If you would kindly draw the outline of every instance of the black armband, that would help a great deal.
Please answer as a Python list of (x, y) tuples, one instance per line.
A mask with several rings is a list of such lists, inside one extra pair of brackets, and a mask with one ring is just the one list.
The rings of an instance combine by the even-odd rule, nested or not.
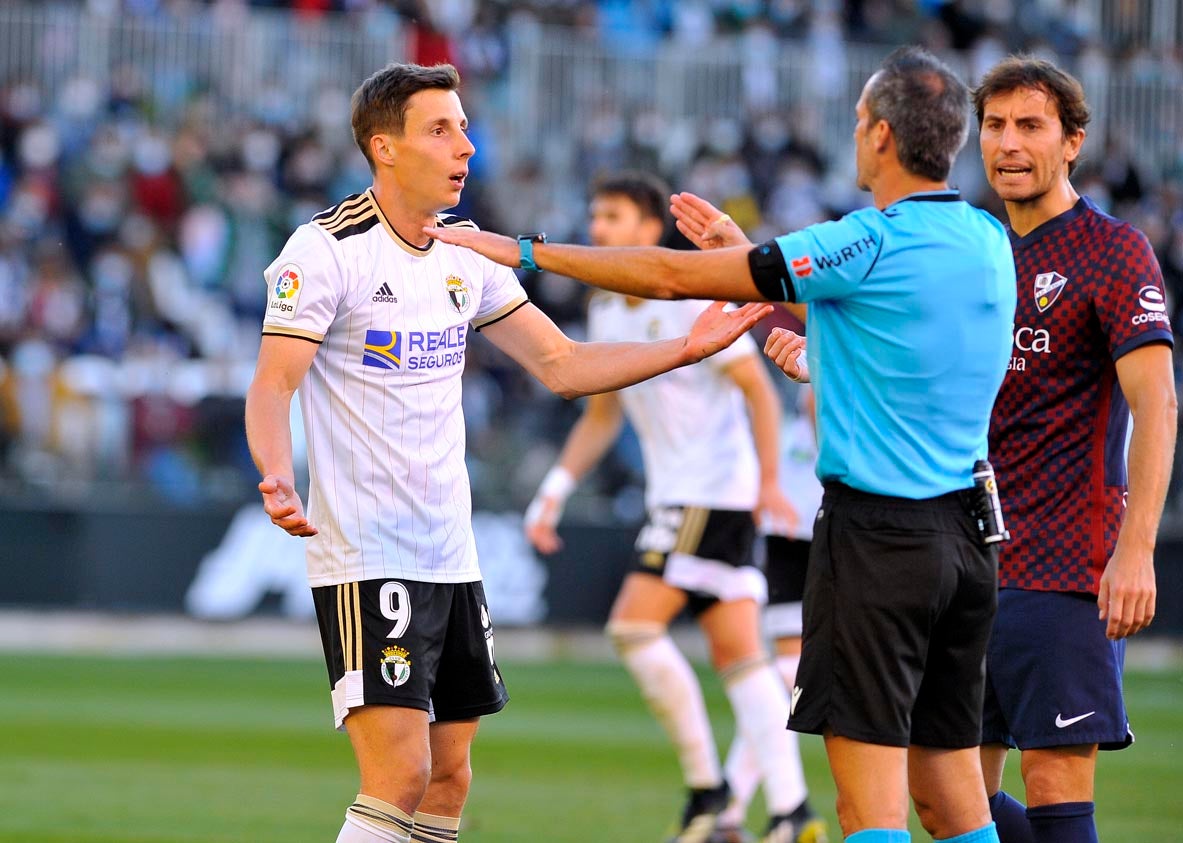
[(749, 268), (756, 288), (767, 301), (796, 302), (795, 290), (789, 276), (788, 268), (781, 249), (775, 241), (769, 241), (753, 248), (748, 255)]

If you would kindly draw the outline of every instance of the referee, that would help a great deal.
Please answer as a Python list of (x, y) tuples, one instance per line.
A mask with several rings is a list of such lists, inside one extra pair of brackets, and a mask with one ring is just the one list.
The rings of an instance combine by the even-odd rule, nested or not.
[[(969, 91), (945, 65), (922, 49), (904, 48), (891, 54), (867, 83), (857, 105), (855, 135), (858, 185), (872, 193), (873, 206), (752, 247), (726, 218), (696, 196), (673, 197), (680, 228), (708, 251), (591, 248), (512, 239), (470, 230), (434, 229), (430, 234), (512, 266), (539, 267), (610, 290), (650, 298), (711, 298), (807, 303), (808, 360), (817, 399), (820, 444), (818, 474), (826, 489), (817, 520), (804, 601), (804, 642), (790, 723), (794, 730), (823, 734), (838, 793), (837, 814), (848, 842), (901, 843), (908, 840), (908, 795), (933, 839), (961, 843), (999, 840), (990, 817), (978, 757), (985, 649), (996, 602), (996, 560), (963, 506), (961, 492), (971, 487), (974, 462), (986, 456), (989, 414), (1009, 360), (1016, 291), (1012, 253), (1002, 224), (964, 202), (946, 179), (968, 131)], [(796, 374), (800, 338), (775, 330), (765, 350), (784, 370)]]

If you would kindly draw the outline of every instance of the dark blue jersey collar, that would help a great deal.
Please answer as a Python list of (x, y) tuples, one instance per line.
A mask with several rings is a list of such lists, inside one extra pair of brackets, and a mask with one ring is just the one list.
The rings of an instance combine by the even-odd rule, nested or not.
[(1041, 224), (1027, 234), (1020, 237), (1007, 224), (1007, 232), (1013, 248), (1018, 248), (1026, 246), (1066, 226), (1087, 212), (1102, 213), (1093, 201), (1086, 196), (1081, 195), (1076, 203), (1069, 209)]

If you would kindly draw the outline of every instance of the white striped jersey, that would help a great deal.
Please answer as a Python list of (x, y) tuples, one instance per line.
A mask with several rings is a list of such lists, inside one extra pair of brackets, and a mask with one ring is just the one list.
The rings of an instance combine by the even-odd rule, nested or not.
[[(312, 587), (379, 578), (397, 578), (433, 582), (466, 582), (480, 579), (471, 523), (471, 490), (465, 462), (466, 437), (460, 400), (468, 326), (478, 330), (523, 306), (528, 299), (513, 273), (468, 250), (434, 241), (421, 250), (402, 239), (385, 218), (370, 190), (350, 197), (298, 228), (265, 274), (270, 293), (262, 333), (302, 338), (320, 346), (298, 391), (307, 440), (310, 475), (307, 515), (320, 533), (307, 541), (308, 578)], [(462, 218), (440, 214), (437, 225), (476, 227)]]
[[(680, 505), (751, 511), (757, 503), (759, 478), (757, 460), (743, 393), (724, 371), (733, 362), (758, 352), (752, 339), (746, 334), (730, 347), (695, 365), (676, 369), (619, 391), (622, 406), (640, 441), (646, 477), (646, 506), (651, 509), (659, 506)], [(683, 336), (710, 302), (697, 300), (629, 302), (623, 295), (597, 292), (589, 304), (588, 333), (591, 341), (650, 341)]]

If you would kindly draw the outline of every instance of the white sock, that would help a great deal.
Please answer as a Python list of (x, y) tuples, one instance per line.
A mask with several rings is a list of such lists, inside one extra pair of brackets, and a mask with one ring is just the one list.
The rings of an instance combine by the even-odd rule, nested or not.
[(780, 678), (766, 659), (731, 666), (723, 675), (724, 686), (736, 718), (737, 730), (755, 757), (764, 791), (766, 807), (770, 815), (790, 813), (805, 800), (806, 790), (798, 749), (796, 734), (787, 729), (789, 703), (788, 695)]
[[(761, 774), (759, 761), (749, 742), (745, 740), (742, 734), (737, 732), (730, 747), (724, 766), (725, 777), (731, 789), (732, 797), (727, 808), (720, 814), (719, 825), (729, 827), (737, 827), (743, 825), (751, 801), (759, 785)], [(800, 659), (800, 655), (777, 655), (774, 662), (786, 689), (793, 688)], [(796, 764), (800, 764), (798, 744), (795, 733), (790, 732), (794, 752), (797, 756)], [(804, 802), (807, 792), (801, 796)]]
[(729, 749), (724, 767), (725, 777), (731, 789), (731, 799), (724, 811), (720, 813), (718, 825), (726, 827), (738, 827), (744, 824), (748, 807), (759, 784), (761, 774), (759, 762), (748, 740), (737, 730)]
[(674, 745), (686, 785), (692, 788), (706, 788), (718, 786), (722, 780), (721, 768), (700, 685), (694, 671), (668, 635), (663, 624), (648, 622), (616, 621), (609, 624), (607, 631), (624, 665), (638, 686), (644, 699)]
[(336, 843), (411, 843), (412, 817), (396, 806), (375, 798), (359, 793), (354, 802), (346, 811), (345, 820), (338, 837)]

